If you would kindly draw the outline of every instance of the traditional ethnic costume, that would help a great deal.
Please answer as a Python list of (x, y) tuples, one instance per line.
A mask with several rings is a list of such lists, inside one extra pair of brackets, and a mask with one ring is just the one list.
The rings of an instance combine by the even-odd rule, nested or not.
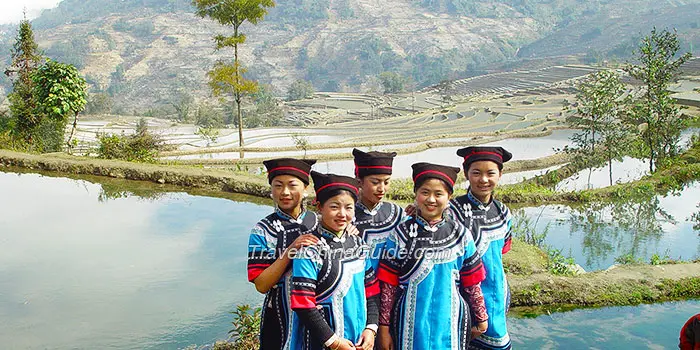
[[(461, 223), (446, 217), (436, 223), (430, 223), (417, 215), (401, 223), (388, 239), (384, 249), (384, 258), (380, 261), (379, 278), (382, 284), (380, 325), (389, 324), (395, 349), (407, 350), (440, 349), (467, 349), (471, 335), (470, 304), (476, 303), (483, 310), (483, 298), (477, 287), (480, 281), (484, 279), (485, 271), (471, 235)], [(413, 178), (417, 188), (428, 178), (437, 178), (445, 182), (451, 194), (459, 169), (426, 163), (413, 164)], [(390, 317), (387, 317), (387, 308), (391, 308)]]
[(700, 314), (697, 314), (689, 319), (682, 328), (680, 332), (679, 345), (679, 350), (700, 350)]
[[(293, 218), (278, 208), (271, 214), (259, 221), (253, 228), (249, 237), (248, 252), (248, 278), (251, 283), (266, 269), (271, 266), (292, 243), (301, 235), (315, 232), (318, 227), (318, 220), (316, 214), (303, 208), (298, 218)], [(278, 283), (267, 292), (264, 300), (260, 333), (260, 349), (267, 350), (279, 350), (286, 343), (288, 336), (288, 330), (292, 320), (290, 301), (291, 263), (288, 269)], [(291, 175), (299, 178), (305, 185), (309, 185), (309, 171), (316, 160), (301, 160), (286, 158), (270, 160), (264, 162), (268, 172), (268, 179), (270, 184), (277, 175)]]
[[(377, 330), (378, 300), (379, 289), (376, 274), (367, 258), (368, 247), (359, 236), (352, 236), (344, 232), (338, 235), (320, 225), (314, 233), (319, 239), (319, 243), (302, 249), (293, 261), (291, 303), (294, 314), (289, 341), (284, 348), (293, 350), (322, 349), (331, 345), (337, 338), (344, 338), (356, 343), (365, 329)], [(336, 195), (340, 189), (349, 191), (357, 201), (358, 194), (357, 180), (349, 177), (312, 172), (317, 200), (321, 203)]]
[[(387, 238), (403, 219), (403, 209), (397, 204), (381, 201), (373, 208), (369, 208), (359, 199), (356, 204), (355, 213), (355, 220), (354, 224), (357, 228), (365, 242), (370, 246), (370, 260), (374, 270), (378, 272), (378, 266), (382, 251)], [(395, 151), (390, 153), (380, 152), (364, 152), (357, 149), (353, 149), (353, 153), (355, 166), (355, 174), (358, 179), (362, 179), (366, 176), (380, 174), (391, 175), (393, 159), (396, 155)]]
[[(510, 291), (503, 266), (502, 255), (508, 252), (511, 246), (511, 233), (512, 221), (509, 209), (502, 203), (491, 196), (491, 202), (483, 203), (475, 197), (469, 189), (467, 194), (450, 200), (449, 214), (468, 228), (472, 235), (486, 271), (486, 279), (480, 283), (484, 295), (488, 320), (488, 328), (485, 333), (471, 341), (469, 349), (511, 349), (511, 343), (506, 324), (506, 315), (510, 302)], [(512, 158), (512, 154), (500, 147), (469, 147), (458, 150), (457, 154), (464, 159), (463, 168), (468, 179), (469, 166), (474, 162), (485, 160), (495, 162), (502, 170), (502, 164)]]

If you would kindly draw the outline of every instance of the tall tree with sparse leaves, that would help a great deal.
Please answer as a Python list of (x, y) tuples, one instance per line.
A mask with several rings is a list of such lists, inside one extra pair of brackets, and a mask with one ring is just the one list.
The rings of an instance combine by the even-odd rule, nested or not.
[(12, 59), (11, 64), (4, 73), (13, 80), (13, 90), (8, 96), (14, 126), (13, 131), (31, 144), (33, 131), (41, 123), (41, 115), (34, 114), (37, 104), (33, 94), (33, 82), (31, 77), (34, 72), (43, 62), (43, 58), (39, 52), (37, 43), (35, 41), (33, 31), (30, 23), (26, 18), (20, 22), (17, 37), (11, 53)]
[[(615, 71), (606, 70), (594, 73), (582, 81), (577, 87), (575, 114), (567, 118), (568, 125), (578, 130), (572, 137), (573, 145), (574, 159), (587, 167), (594, 166), (604, 160), (608, 163), (610, 181), (612, 186), (612, 161), (620, 159), (625, 153), (629, 138), (628, 126), (623, 122), (623, 116), (629, 102), (625, 94), (626, 89), (619, 76)], [(569, 109), (573, 106), (565, 106), (565, 109)]]
[(654, 172), (658, 167), (659, 163), (678, 154), (679, 150), (680, 133), (688, 124), (688, 119), (683, 116), (668, 90), (669, 85), (676, 79), (679, 72), (679, 67), (691, 57), (690, 52), (679, 56), (677, 54), (680, 49), (680, 44), (676, 33), (665, 29), (660, 31), (654, 28), (649, 35), (642, 39), (637, 56), (639, 64), (626, 66), (625, 70), (634, 78), (643, 83), (640, 93), (641, 97), (636, 101), (630, 121), (637, 125), (643, 142), (641, 151), (649, 158), (649, 172)]
[(232, 36), (218, 35), (214, 38), (217, 50), (231, 46), (234, 50), (234, 64), (226, 64), (222, 62), (218, 62), (209, 74), (210, 82), (214, 93), (231, 92), (235, 100), (237, 113), (237, 122), (239, 130), (239, 146), (244, 146), (242, 127), (241, 101), (243, 96), (256, 91), (257, 85), (252, 81), (243, 78), (244, 70), (240, 63), (237, 47), (245, 42), (246, 36), (240, 32), (240, 27), (246, 22), (256, 25), (267, 14), (268, 8), (276, 6), (273, 0), (193, 0), (193, 4), (196, 8), (196, 14), (201, 17), (208, 17), (223, 25), (234, 27)]

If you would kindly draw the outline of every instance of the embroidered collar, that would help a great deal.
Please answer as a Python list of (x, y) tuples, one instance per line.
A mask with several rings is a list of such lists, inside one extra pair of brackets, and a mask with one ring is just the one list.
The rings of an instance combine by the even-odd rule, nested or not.
[(383, 204), (385, 202), (381, 201), (372, 209), (370, 209), (360, 200), (358, 200), (356, 206), (360, 209), (369, 215), (373, 216), (377, 214), (378, 213), (380, 208)]
[(301, 224), (306, 214), (306, 209), (302, 206), (300, 215), (299, 215), (297, 219), (294, 218), (283, 211), (277, 206), (275, 208), (275, 213), (280, 217), (283, 219), (287, 220), (294, 223)]
[(333, 232), (320, 225), (319, 229), (319, 233), (326, 241), (327, 243), (330, 239), (331, 240), (335, 242), (341, 242), (341, 243), (345, 242), (347, 236), (345, 230), (343, 232), (339, 237), (335, 232)]
[(446, 223), (446, 221), (444, 218), (432, 225), (426, 220), (420, 216), (416, 216), (416, 222), (421, 225), (424, 229), (430, 232), (436, 232), (440, 227)]
[(491, 196), (491, 200), (487, 203), (485, 204), (473, 195), (473, 194), (470, 187), (467, 193), (467, 197), (470, 202), (475, 205), (481, 210), (488, 211), (488, 210), (490, 206), (492, 202), (493, 204), (493, 196)]

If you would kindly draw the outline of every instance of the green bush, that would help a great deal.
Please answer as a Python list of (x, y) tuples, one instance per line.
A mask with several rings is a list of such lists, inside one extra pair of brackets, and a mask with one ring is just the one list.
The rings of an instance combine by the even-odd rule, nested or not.
[(234, 314), (234, 319), (232, 322), (233, 328), (229, 332), (232, 342), (229, 346), (222, 348), (225, 349), (241, 350), (246, 349), (257, 349), (259, 346), (259, 332), (261, 320), (261, 308), (253, 308), (248, 305), (238, 305), (236, 310), (230, 313)]
[(164, 147), (163, 141), (159, 135), (153, 134), (148, 131), (145, 120), (142, 118), (137, 125), (137, 129), (136, 133), (132, 135), (102, 134), (98, 135), (99, 146), (97, 152), (99, 158), (108, 159), (118, 159), (130, 161), (145, 162), (155, 162), (159, 153)]

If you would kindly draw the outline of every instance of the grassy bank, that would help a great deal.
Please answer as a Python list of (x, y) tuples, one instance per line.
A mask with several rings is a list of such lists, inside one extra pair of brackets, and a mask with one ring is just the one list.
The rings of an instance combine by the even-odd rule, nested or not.
[(617, 265), (605, 271), (590, 272), (577, 275), (562, 276), (549, 273), (546, 254), (536, 247), (526, 244), (519, 240), (514, 240), (512, 250), (504, 256), (504, 266), (509, 271), (508, 278), (512, 295), (512, 306), (521, 307), (545, 306), (550, 309), (573, 307), (611, 306), (631, 305), (688, 299), (700, 298), (700, 261), (660, 265), (641, 264), (627, 265)]
[(159, 184), (166, 184), (203, 190), (229, 192), (264, 197), (269, 194), (269, 186), (263, 176), (255, 176), (222, 170), (180, 166), (166, 166), (155, 164), (139, 163), (74, 156), (62, 154), (45, 154), (39, 155), (0, 150), (0, 165), (35, 170), (58, 172), (62, 174), (92, 175), (120, 179), (143, 181)]

